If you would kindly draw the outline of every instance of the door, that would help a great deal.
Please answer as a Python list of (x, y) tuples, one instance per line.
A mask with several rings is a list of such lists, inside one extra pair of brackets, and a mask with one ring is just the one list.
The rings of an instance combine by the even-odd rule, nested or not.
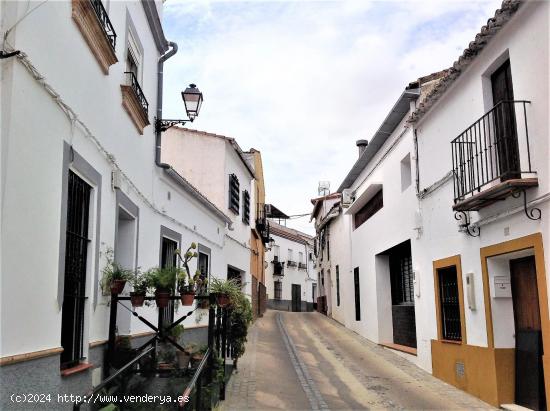
[(61, 369), (68, 368), (79, 363), (83, 353), (83, 342), (86, 276), (87, 258), (88, 245), (90, 241), (88, 237), (89, 213), (91, 187), (73, 172), (69, 170), (67, 205), (66, 239), (65, 260), (64, 287), (62, 310), (61, 342), (63, 349), (61, 356)]
[(295, 312), (300, 312), (301, 310), (301, 285), (297, 284), (292, 284), (292, 311)]
[(534, 256), (511, 260), (510, 266), (514, 316), (516, 347), (516, 368), (515, 403), (536, 410), (546, 409), (546, 403), (544, 387), (544, 378), (542, 362), (543, 348), (536, 273)]
[(355, 267), (354, 270), (354, 285), (355, 307), (355, 317), (356, 321), (360, 321), (361, 319), (360, 297), (360, 293), (359, 272), (359, 267)]
[[(177, 267), (177, 257), (175, 252), (178, 247), (178, 243), (177, 242), (165, 237), (162, 238), (161, 261), (161, 268), (173, 268)], [(164, 308), (159, 308), (159, 322), (163, 327), (167, 327), (173, 322), (174, 316), (174, 301), (170, 300), (168, 306)]]
[(513, 101), (514, 99), (510, 63), (508, 60), (494, 72), (491, 77), (494, 110), (493, 115), (496, 152), (498, 156), (499, 175), (502, 181), (520, 177), (519, 152), (517, 138), (516, 120)]

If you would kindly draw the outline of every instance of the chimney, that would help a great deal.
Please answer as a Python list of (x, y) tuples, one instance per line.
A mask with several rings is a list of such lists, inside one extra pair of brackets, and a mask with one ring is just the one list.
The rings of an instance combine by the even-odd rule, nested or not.
[(368, 140), (362, 139), (356, 141), (356, 145), (357, 145), (359, 152), (359, 157), (361, 156), (367, 147), (368, 143)]

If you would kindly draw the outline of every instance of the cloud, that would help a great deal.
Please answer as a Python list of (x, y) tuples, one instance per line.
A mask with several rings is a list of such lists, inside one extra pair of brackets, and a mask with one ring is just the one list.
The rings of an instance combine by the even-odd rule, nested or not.
[[(381, 2), (355, 1), (169, 1), (165, 3), (164, 18), (166, 37), (179, 44), (179, 52), (165, 65), (165, 116), (182, 117), (183, 106), (178, 91), (194, 81), (205, 94), (203, 111), (192, 127), (237, 138), (243, 149), (253, 147), (262, 151), (268, 200), (288, 214), (301, 214), (311, 211), (309, 199), (316, 196), (318, 180), (330, 180), (332, 189), (336, 189), (356, 160), (355, 140), (372, 136), (406, 85), (420, 76), (449, 67), (499, 5), (498, 0), (480, 2), (438, 1)], [(293, 221), (295, 228), (313, 232), (307, 218)]]

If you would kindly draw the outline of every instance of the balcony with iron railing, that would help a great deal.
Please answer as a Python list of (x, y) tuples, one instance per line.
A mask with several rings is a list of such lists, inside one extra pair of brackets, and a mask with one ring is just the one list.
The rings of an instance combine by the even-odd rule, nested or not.
[(298, 265), (298, 263), (292, 260), (287, 260), (287, 267), (297, 267)]
[(124, 107), (130, 116), (139, 132), (143, 135), (143, 128), (150, 124), (148, 117), (148, 108), (149, 104), (134, 72), (129, 71), (124, 73), (126, 76), (125, 84), (121, 85), (122, 98)]
[(283, 276), (284, 274), (284, 262), (279, 261), (279, 257), (278, 256), (274, 256), (272, 263), (274, 266), (274, 270), (273, 274), (277, 276)]
[(527, 115), (527, 107), (531, 102), (522, 100), (516, 101), (509, 100), (498, 103), (451, 142), (452, 156), (452, 170), (454, 182), (454, 201), (453, 210), (458, 212), (475, 211), (523, 191), (530, 187), (537, 186), (538, 182), (536, 171), (532, 167)]
[(256, 206), (256, 229), (260, 235), (262, 240), (263, 244), (269, 243), (270, 237), (270, 232), (269, 221), (267, 218), (267, 216), (265, 204), (259, 203)]
[(116, 54), (116, 42), (117, 36), (106, 10), (101, 0), (72, 0), (72, 17), (93, 54), (100, 66), (104, 74), (108, 74), (109, 67), (118, 61)]
[(303, 262), (299, 262), (298, 265), (298, 269), (306, 269), (307, 267), (308, 266), (304, 263)]

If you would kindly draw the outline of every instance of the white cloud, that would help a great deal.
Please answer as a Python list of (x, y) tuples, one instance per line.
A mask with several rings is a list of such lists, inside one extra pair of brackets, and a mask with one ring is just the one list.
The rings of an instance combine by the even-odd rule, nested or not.
[[(406, 85), (420, 76), (449, 67), (499, 5), (499, 0), (480, 2), (438, 1), (386, 2), (347, 1), (248, 1), (172, 1), (166, 1), (164, 14), (166, 37), (179, 44), (179, 53), (165, 64), (165, 116), (182, 117), (183, 106), (177, 91), (184, 89), (187, 83), (195, 82), (205, 95), (203, 110), (193, 126), (199, 129), (236, 137), (243, 148), (254, 147), (262, 151), (268, 200), (288, 214), (299, 214), (311, 211), (310, 198), (315, 197), (318, 180), (329, 180), (333, 189), (337, 188), (356, 159), (355, 139), (370, 138)], [(292, 223), (297, 229), (312, 231), (305, 218)]]

